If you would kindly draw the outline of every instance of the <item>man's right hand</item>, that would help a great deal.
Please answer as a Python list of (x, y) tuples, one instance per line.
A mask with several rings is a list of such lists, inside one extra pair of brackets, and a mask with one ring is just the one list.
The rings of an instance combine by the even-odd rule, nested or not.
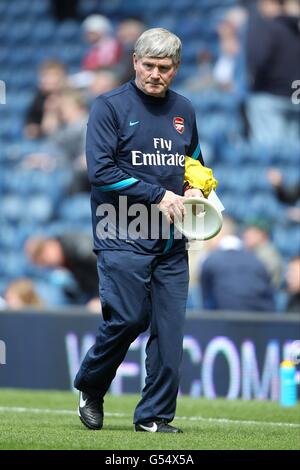
[(181, 220), (186, 213), (186, 210), (183, 203), (185, 198), (167, 190), (162, 200), (158, 205), (159, 210), (165, 215), (169, 223), (173, 223), (176, 218)]

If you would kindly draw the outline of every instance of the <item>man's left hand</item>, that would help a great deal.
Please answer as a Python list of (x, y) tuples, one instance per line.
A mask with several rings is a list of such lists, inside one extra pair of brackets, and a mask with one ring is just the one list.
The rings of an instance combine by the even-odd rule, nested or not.
[(201, 190), (196, 188), (191, 188), (193, 189), (189, 189), (184, 192), (184, 197), (188, 198), (193, 197), (204, 197), (204, 196)]

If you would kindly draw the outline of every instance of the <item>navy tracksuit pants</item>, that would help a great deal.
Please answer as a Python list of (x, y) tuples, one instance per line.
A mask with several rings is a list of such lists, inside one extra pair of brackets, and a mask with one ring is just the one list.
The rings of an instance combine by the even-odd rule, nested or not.
[(182, 355), (183, 330), (188, 289), (188, 267), (187, 252), (183, 251), (156, 256), (140, 254), (127, 251), (106, 251), (98, 253), (98, 270), (100, 282), (100, 297), (102, 305), (104, 321), (100, 325), (96, 341), (87, 353), (75, 380), (75, 387), (89, 394), (103, 397), (109, 388), (119, 366), (123, 360), (131, 343), (150, 325), (150, 335), (146, 350), (146, 380), (141, 399), (135, 410), (134, 423), (163, 419), (169, 422), (174, 419), (179, 382), (179, 372)]

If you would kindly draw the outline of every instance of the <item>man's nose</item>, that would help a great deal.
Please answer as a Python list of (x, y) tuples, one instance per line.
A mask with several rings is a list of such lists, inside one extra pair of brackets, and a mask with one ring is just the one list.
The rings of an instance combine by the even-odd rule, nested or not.
[(160, 78), (160, 75), (158, 67), (154, 67), (156, 68), (153, 68), (152, 73), (151, 75), (153, 76), (151, 77), (157, 79)]

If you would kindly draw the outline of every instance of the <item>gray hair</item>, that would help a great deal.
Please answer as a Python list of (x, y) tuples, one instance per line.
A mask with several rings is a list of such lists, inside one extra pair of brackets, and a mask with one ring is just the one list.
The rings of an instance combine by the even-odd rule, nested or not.
[(176, 66), (180, 61), (181, 51), (182, 46), (181, 41), (176, 35), (165, 29), (161, 28), (153, 28), (145, 31), (138, 39), (135, 44), (134, 52), (139, 60), (144, 57), (163, 58), (170, 57)]

